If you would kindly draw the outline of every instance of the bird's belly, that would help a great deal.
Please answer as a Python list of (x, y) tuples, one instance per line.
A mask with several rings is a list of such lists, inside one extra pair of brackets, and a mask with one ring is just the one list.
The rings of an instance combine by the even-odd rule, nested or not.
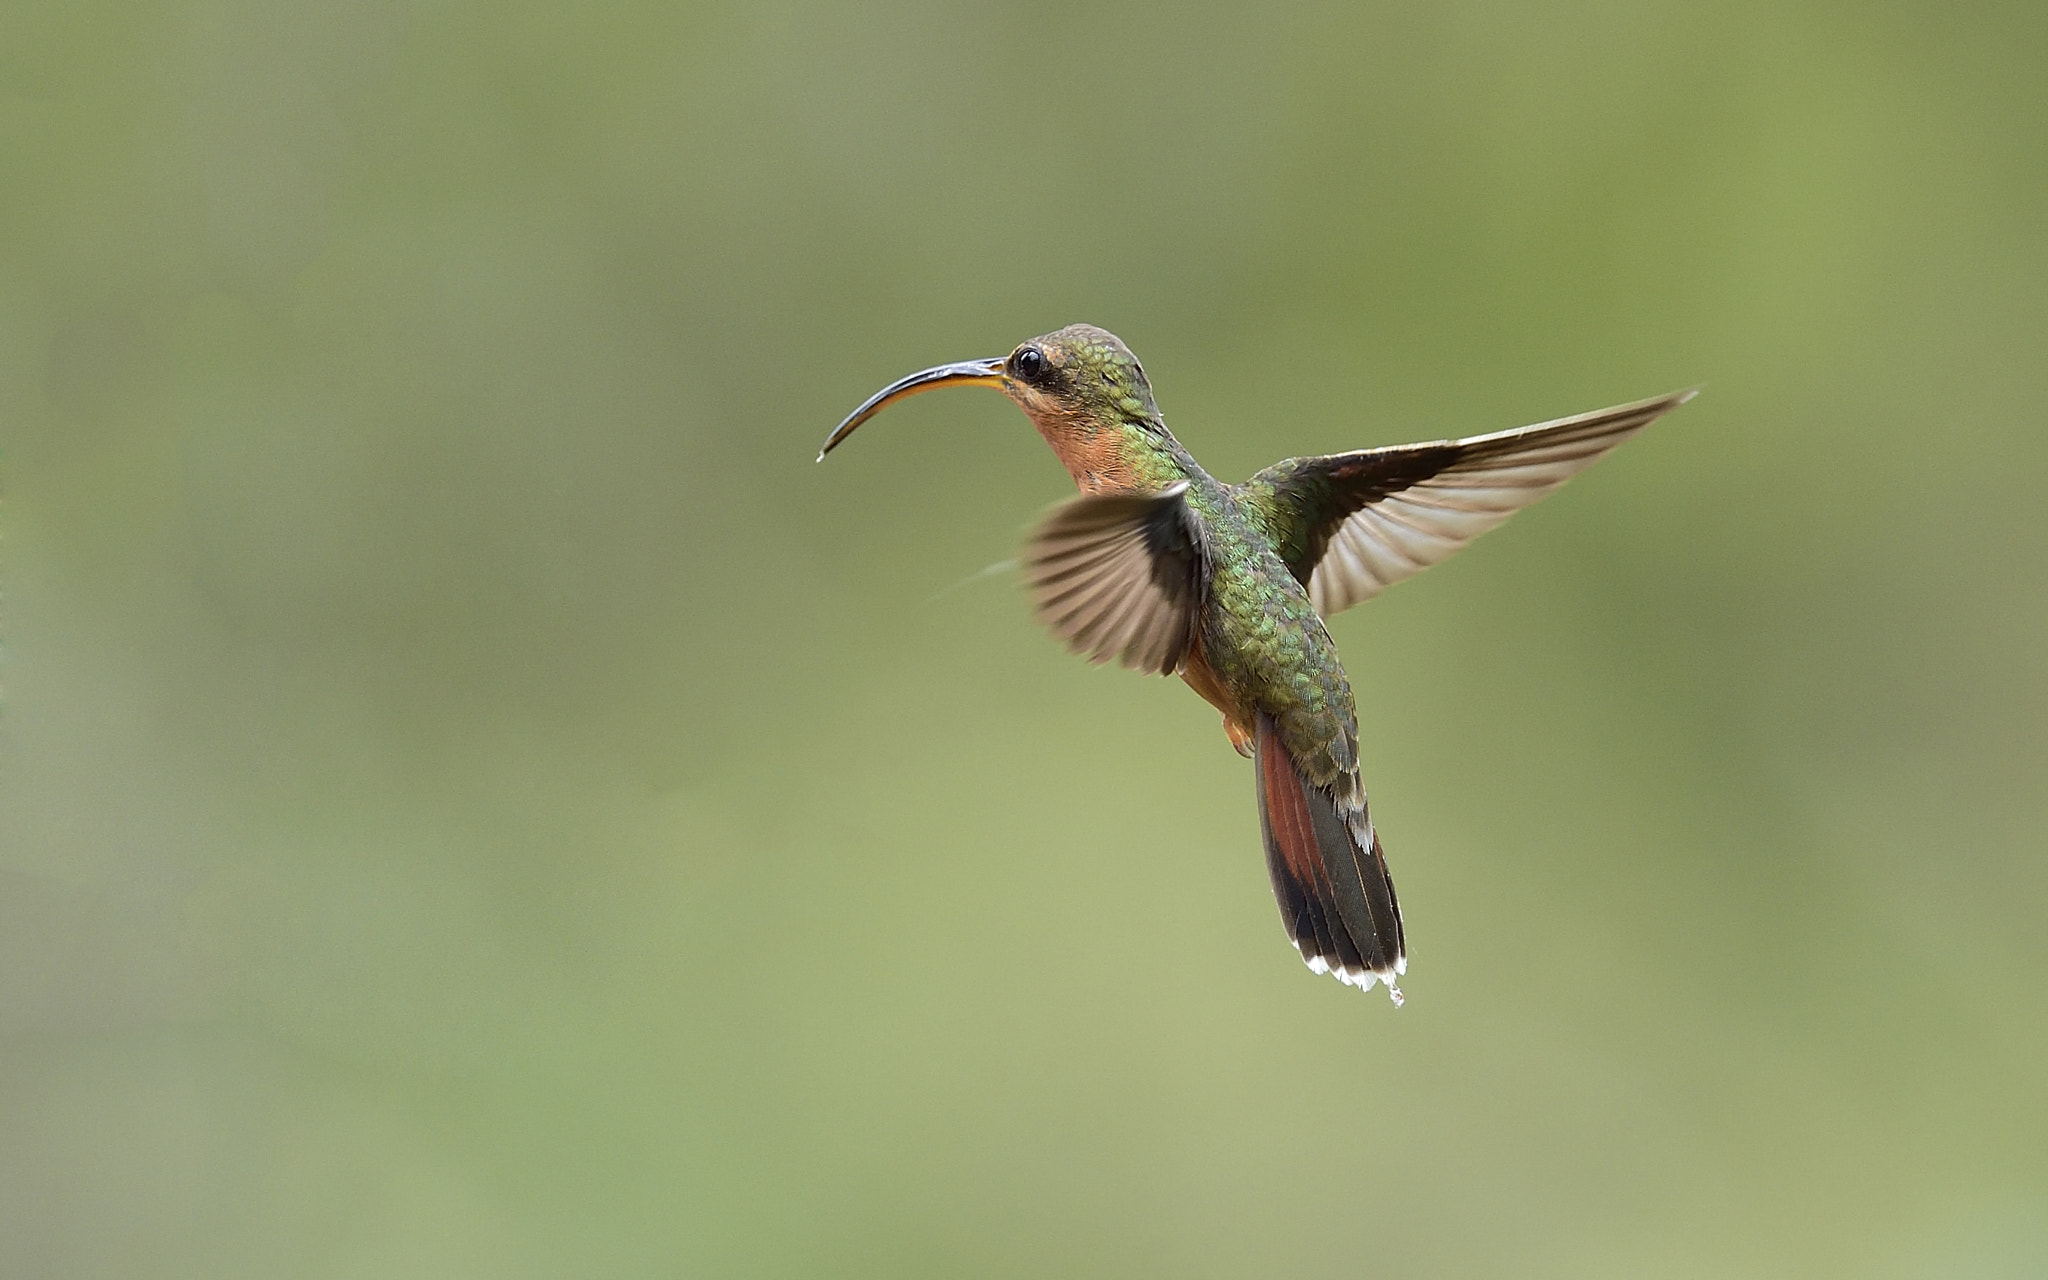
[(1327, 786), (1356, 769), (1356, 720), (1351, 691), (1329, 634), (1301, 588), (1275, 557), (1269, 565), (1220, 572), (1213, 578), (1202, 648), (1204, 672), (1215, 693), (1190, 677), (1189, 685), (1224, 712), (1235, 742), (1238, 727), (1253, 725), (1259, 710), (1271, 715), (1297, 764), (1313, 782)]

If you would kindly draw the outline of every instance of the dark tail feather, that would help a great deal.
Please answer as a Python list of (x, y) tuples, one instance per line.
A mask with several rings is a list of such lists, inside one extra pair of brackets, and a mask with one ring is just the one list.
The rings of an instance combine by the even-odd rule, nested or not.
[(1256, 751), (1260, 816), (1269, 870), (1286, 929), (1309, 967), (1365, 989), (1383, 981), (1397, 1004), (1402, 1000), (1395, 980), (1405, 969), (1405, 946), (1398, 905), (1380, 843), (1363, 806), (1340, 806), (1326, 790), (1304, 781), (1265, 713), (1258, 716)]

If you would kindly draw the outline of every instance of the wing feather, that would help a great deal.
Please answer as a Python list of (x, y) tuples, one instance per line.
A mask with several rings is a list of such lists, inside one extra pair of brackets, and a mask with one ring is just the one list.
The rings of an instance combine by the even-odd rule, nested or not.
[(1696, 394), (1690, 390), (1540, 424), (1474, 437), (1291, 460), (1259, 474), (1245, 489), (1285, 523), (1280, 540), (1292, 570), (1324, 617), (1334, 615), (1435, 564), (1578, 474), (1615, 446)]
[(1096, 662), (1116, 661), (1143, 672), (1169, 674), (1177, 670), (1195, 640), (1207, 578), (1207, 563), (1198, 522), (1184, 502), (1185, 481), (1157, 494), (1085, 494), (1054, 509), (1029, 538), (1021, 561), (1041, 620), (1072, 649)]

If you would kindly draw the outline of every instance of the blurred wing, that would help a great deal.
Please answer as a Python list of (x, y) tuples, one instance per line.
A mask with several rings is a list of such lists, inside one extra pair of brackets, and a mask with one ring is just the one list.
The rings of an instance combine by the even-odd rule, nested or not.
[(1274, 514), (1282, 554), (1322, 615), (1328, 618), (1437, 563), (1592, 464), (1607, 451), (1697, 393), (1689, 390), (1554, 421), (1477, 437), (1290, 460), (1258, 474), (1245, 488)]
[(1073, 498), (1052, 511), (1027, 540), (1021, 559), (1040, 619), (1070, 648), (1097, 663), (1114, 659), (1141, 672), (1170, 674), (1177, 670), (1194, 641), (1208, 572), (1196, 522), (1183, 501), (1185, 482), (1153, 495), (1103, 494)]

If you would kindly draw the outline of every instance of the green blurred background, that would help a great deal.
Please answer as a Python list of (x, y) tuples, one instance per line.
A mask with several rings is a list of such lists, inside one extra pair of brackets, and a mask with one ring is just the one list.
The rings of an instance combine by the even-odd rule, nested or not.
[[(28, 2), (0, 12), (0, 414), (5, 444), (5, 752), (0, 819), (0, 1268), (7, 1276), (2039, 1276), (2048, 1272), (2048, 431), (2048, 10), (2037, 4), (1085, 6)], [(1409, 917), (1407, 1008), (1310, 976), (1284, 941), (1265, 881), (1249, 769), (1183, 686), (1079, 664), (1037, 631), (1010, 576), (976, 577), (1068, 483), (1019, 413), (989, 391), (919, 398), (814, 466), (824, 432), (882, 382), (1085, 318), (1131, 342), (1182, 440), (1228, 480), (1284, 456), (1502, 428), (1703, 382), (1703, 397), (1451, 563), (1334, 622), (1360, 699), (1366, 773)]]

